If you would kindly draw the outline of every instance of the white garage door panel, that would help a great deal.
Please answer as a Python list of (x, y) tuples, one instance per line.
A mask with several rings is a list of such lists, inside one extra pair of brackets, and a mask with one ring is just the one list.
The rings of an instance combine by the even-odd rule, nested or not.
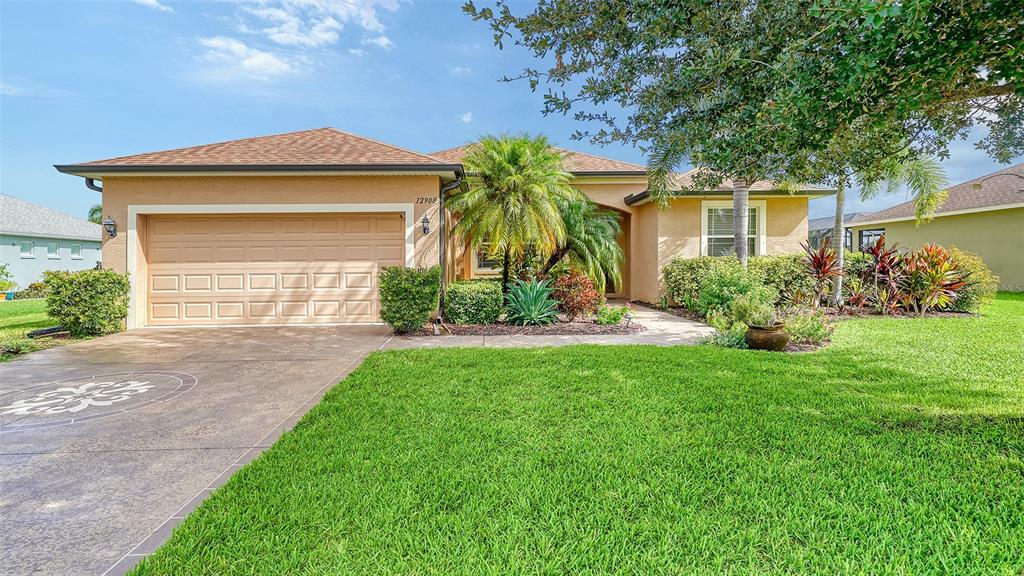
[(399, 214), (150, 216), (147, 223), (148, 303), (148, 325), (221, 324), (354, 323), (379, 321), (377, 274), (381, 266), (400, 265), (404, 262), (404, 222)]

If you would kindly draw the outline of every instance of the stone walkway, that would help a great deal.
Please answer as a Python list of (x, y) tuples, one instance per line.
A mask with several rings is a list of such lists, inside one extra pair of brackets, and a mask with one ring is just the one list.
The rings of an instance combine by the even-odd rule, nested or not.
[(710, 326), (658, 310), (641, 306), (634, 306), (634, 320), (647, 329), (637, 334), (623, 335), (533, 335), (463, 336), (459, 335), (421, 336), (412, 337), (393, 335), (380, 349), (397, 349), (463, 347), (534, 347), (588, 344), (620, 345), (639, 344), (666, 346), (694, 344), (699, 338), (715, 331)]

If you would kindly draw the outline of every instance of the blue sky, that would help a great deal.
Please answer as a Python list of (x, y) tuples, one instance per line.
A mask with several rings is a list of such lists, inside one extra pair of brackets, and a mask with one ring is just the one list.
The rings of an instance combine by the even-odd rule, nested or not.
[[(521, 82), (506, 84), (497, 79), (533, 63), (530, 55), (511, 46), (499, 52), (487, 27), (462, 15), (459, 1), (337, 0), (245, 0), (227, 1), (124, 0), (99, 2), (0, 1), (0, 192), (81, 216), (100, 195), (85, 188), (81, 179), (56, 173), (53, 165), (331, 125), (424, 153), (459, 145), (485, 133), (520, 131), (547, 134), (556, 144), (642, 164), (642, 151), (627, 146), (598, 147), (568, 138), (580, 126), (570, 117), (540, 115), (542, 96)], [(952, 158), (944, 164), (952, 184), (993, 171), (999, 166), (973, 147), (973, 140), (954, 145)], [(866, 207), (852, 201), (851, 210), (884, 207), (906, 199), (900, 195), (875, 199)], [(812, 202), (811, 217), (830, 214), (830, 199)]]

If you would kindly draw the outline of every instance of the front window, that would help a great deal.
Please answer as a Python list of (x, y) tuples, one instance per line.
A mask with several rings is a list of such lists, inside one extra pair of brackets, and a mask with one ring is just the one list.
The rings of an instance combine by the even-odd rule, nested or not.
[(59, 259), (59, 246), (57, 242), (47, 242), (47, 257), (50, 259)]
[(491, 243), (486, 241), (480, 243), (473, 253), (474, 272), (480, 274), (492, 274), (496, 273), (500, 270), (502, 263), (497, 257), (491, 257), (489, 253), (491, 249)]
[[(704, 202), (702, 218), (704, 229), (704, 242), (702, 248), (702, 255), (713, 256), (725, 256), (735, 254), (733, 209), (730, 202), (716, 202)], [(753, 201), (748, 207), (749, 212), (747, 233), (748, 255), (761, 255), (764, 251), (764, 237), (763, 222), (765, 206), (763, 202)]]
[(884, 229), (866, 229), (859, 232), (860, 238), (859, 245), (861, 251), (864, 251), (871, 247), (884, 235), (885, 231)]
[(21, 258), (34, 258), (34, 245), (32, 241), (22, 241), (20, 244), (20, 254)]
[(79, 244), (72, 244), (70, 248), (70, 254), (72, 259), (82, 259), (82, 246)]

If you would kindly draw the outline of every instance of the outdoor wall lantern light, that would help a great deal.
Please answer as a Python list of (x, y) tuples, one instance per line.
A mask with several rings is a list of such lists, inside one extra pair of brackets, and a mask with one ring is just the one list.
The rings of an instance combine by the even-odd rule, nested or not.
[(423, 232), (425, 235), (430, 233), (430, 222), (428, 217), (425, 213), (421, 221), (422, 227)]
[(102, 221), (102, 225), (105, 230), (111, 238), (116, 237), (117, 235), (117, 226), (115, 221), (108, 215), (107, 218)]

